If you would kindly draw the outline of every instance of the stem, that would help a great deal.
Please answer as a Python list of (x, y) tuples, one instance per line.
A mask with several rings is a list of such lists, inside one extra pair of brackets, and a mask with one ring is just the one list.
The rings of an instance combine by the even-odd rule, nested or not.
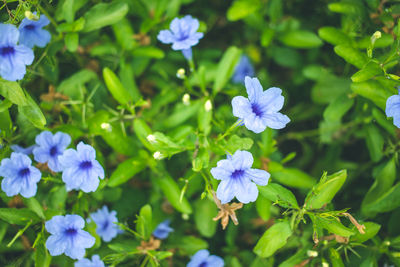
[(22, 235), (33, 222), (32, 220), (21, 230), (19, 230), (12, 240), (7, 244), (7, 247), (13, 246), (12, 245), (16, 240), (16, 239)]
[(228, 135), (238, 126), (242, 123), (242, 120), (238, 119), (240, 120), (238, 120), (233, 124), (231, 126), (223, 135), (218, 137), (217, 140), (218, 141), (222, 140), (223, 139)]

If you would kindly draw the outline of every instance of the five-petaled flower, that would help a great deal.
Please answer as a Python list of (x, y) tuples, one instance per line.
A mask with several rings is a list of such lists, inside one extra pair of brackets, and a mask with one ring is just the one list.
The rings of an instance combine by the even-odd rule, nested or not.
[(47, 131), (43, 131), (43, 132), (36, 136), (35, 140), (37, 145), (33, 150), (34, 159), (42, 164), (47, 162), (49, 169), (55, 172), (59, 172), (62, 171), (62, 167), (59, 162), (58, 156), (62, 155), (67, 147), (71, 142), (71, 137), (67, 134), (61, 132), (57, 132), (54, 136), (51, 132)]
[(92, 258), (92, 260), (90, 260), (86, 258), (84, 258), (76, 262), (75, 261), (74, 267), (105, 267), (104, 262), (100, 259), (99, 255), (93, 255)]
[(24, 197), (28, 198), (32, 197), (36, 194), (37, 190), (37, 184), (41, 178), (41, 172), (36, 168), (31, 165), (32, 161), (27, 155), (20, 153), (13, 152), (10, 158), (6, 158), (1, 161), (0, 170), (0, 176), (4, 177), (1, 184), (1, 189), (5, 192), (7, 196), (13, 196), (19, 193)]
[(232, 156), (228, 155), (227, 159), (221, 160), (217, 163), (217, 167), (211, 168), (211, 173), (215, 179), (221, 180), (221, 182), (218, 186), (217, 191), (217, 196), (223, 205), (224, 204), (230, 202), (235, 197), (241, 202), (245, 204), (256, 200), (258, 196), (258, 189), (256, 185), (267, 185), (270, 175), (269, 173), (263, 170), (256, 169), (252, 169), (253, 159), (251, 152), (237, 150)]
[(5, 79), (10, 81), (14, 81), (19, 80), (23, 78), (26, 72), (26, 65), (32, 64), (34, 57), (33, 51), (28, 47), (24, 45), (17, 45), (19, 37), (19, 32), (17, 28), (13, 25), (0, 23), (0, 76)]
[(84, 219), (78, 215), (67, 215), (63, 216), (57, 215), (50, 220), (45, 223), (45, 227), (47, 231), (51, 234), (48, 238), (46, 242), (46, 246), (52, 256), (57, 256), (63, 254), (63, 253), (73, 259), (82, 259), (85, 254), (85, 249), (92, 247), (95, 243), (95, 238), (87, 232), (83, 230), (85, 223)]
[(244, 83), (245, 77), (248, 76), (253, 76), (254, 74), (254, 69), (249, 59), (246, 55), (242, 55), (240, 60), (238, 64), (236, 65), (234, 73), (232, 77), (233, 82), (238, 83)]
[(269, 88), (268, 90), (264, 91), (258, 79), (256, 78), (251, 78), (247, 76), (245, 79), (245, 85), (248, 95), (248, 99), (242, 96), (237, 96), (232, 99), (233, 115), (239, 118), (248, 129), (256, 133), (260, 133), (268, 127), (275, 129), (283, 129), (290, 120), (287, 116), (278, 112), (283, 106), (284, 102), (284, 98), (281, 94), (282, 90), (276, 87)]
[[(47, 30), (41, 29), (50, 23), (49, 19), (44, 15), (42, 14), (38, 20), (31, 20), (27, 18), (23, 19), (18, 29), (20, 33), (19, 39), (19, 43), (31, 48), (35, 46), (41, 47), (45, 47), (49, 43), (51, 39), (51, 34)], [(36, 15), (36, 11), (32, 14)]]
[(193, 255), (190, 261), (187, 265), (187, 267), (223, 267), (224, 265), (224, 261), (221, 257), (213, 255), (210, 255), (209, 251), (205, 249), (197, 251), (195, 255)]
[(399, 94), (394, 95), (389, 97), (386, 102), (386, 113), (387, 117), (393, 117), (393, 121), (394, 125), (400, 128), (400, 88), (399, 90)]
[(95, 149), (91, 146), (80, 142), (77, 146), (77, 150), (71, 149), (65, 150), (63, 154), (58, 157), (59, 162), (63, 168), (62, 179), (66, 185), (66, 189), (69, 191), (74, 189), (78, 190), (80, 189), (86, 193), (95, 191), (98, 187), (99, 183), (99, 178), (102, 179), (104, 178), (104, 172), (103, 168), (96, 159), (96, 154)]
[(192, 52), (191, 47), (197, 44), (202, 37), (203, 37), (203, 33), (197, 31), (199, 27), (199, 21), (187, 14), (184, 18), (174, 18), (170, 24), (170, 30), (161, 30), (157, 37), (162, 43), (167, 44), (172, 43), (172, 50), (181, 50), (184, 56), (189, 60), (192, 58)]
[(152, 232), (153, 236), (159, 239), (163, 239), (167, 238), (170, 232), (175, 231), (168, 225), (170, 224), (170, 220), (168, 219), (164, 221), (157, 225), (156, 229)]
[(114, 223), (118, 222), (118, 220), (116, 216), (116, 211), (112, 211), (110, 212), (107, 207), (108, 206), (103, 206), (103, 208), (98, 210), (95, 212), (90, 214), (91, 219), (94, 221), (97, 227), (96, 229), (96, 233), (106, 242), (112, 241), (111, 240), (115, 237), (116, 237), (119, 231), (119, 227)]

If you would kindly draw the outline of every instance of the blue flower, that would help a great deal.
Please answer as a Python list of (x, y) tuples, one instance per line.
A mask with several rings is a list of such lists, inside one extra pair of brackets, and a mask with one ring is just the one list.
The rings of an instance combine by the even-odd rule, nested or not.
[(78, 215), (67, 215), (63, 216), (57, 215), (59, 216), (55, 216), (50, 220), (45, 223), (45, 227), (47, 231), (51, 234), (48, 238), (46, 242), (46, 246), (52, 256), (57, 256), (63, 254), (63, 253), (73, 259), (82, 259), (85, 254), (85, 249), (92, 247), (95, 243), (95, 238), (87, 232), (83, 230), (85, 223), (84, 219)]
[(57, 132), (54, 136), (50, 131), (44, 131), (38, 135), (37, 135), (35, 140), (37, 145), (33, 150), (34, 159), (42, 164), (47, 162), (49, 169), (55, 172), (59, 172), (63, 170), (59, 162), (58, 156), (63, 154), (64, 151), (71, 142), (71, 137), (67, 134), (61, 132)]
[(284, 98), (281, 94), (282, 90), (275, 87), (270, 88), (264, 92), (258, 78), (245, 77), (245, 85), (248, 95), (248, 99), (242, 96), (237, 96), (232, 99), (233, 115), (241, 119), (246, 127), (250, 130), (256, 133), (260, 133), (268, 127), (275, 129), (283, 129), (290, 120), (287, 116), (278, 112), (283, 106)]
[(17, 28), (13, 25), (0, 23), (0, 76), (5, 79), (10, 81), (14, 81), (19, 80), (23, 78), (26, 72), (26, 65), (29, 65), (33, 62), (34, 56), (32, 49), (24, 45), (17, 45), (19, 37), (19, 32)]
[(163, 239), (167, 238), (170, 232), (174, 231), (170, 226), (169, 228), (170, 220), (168, 219), (164, 221), (157, 225), (156, 229), (152, 232), (153, 236), (159, 239)]
[(11, 145), (10, 147), (14, 152), (21, 153), (26, 155), (30, 155), (35, 147), (37, 146), (35, 145), (33, 145), (26, 148), (22, 147), (18, 145)]
[(58, 157), (59, 162), (63, 168), (62, 179), (66, 185), (66, 189), (69, 191), (74, 189), (78, 190), (80, 189), (86, 193), (96, 191), (99, 184), (99, 178), (102, 179), (104, 178), (104, 171), (102, 167), (96, 159), (95, 161), (96, 155), (95, 149), (91, 146), (80, 142), (77, 147), (77, 150), (71, 149), (67, 149), (62, 155)]
[(111, 240), (115, 237), (116, 237), (119, 231), (119, 227), (114, 223), (118, 222), (118, 220), (116, 216), (116, 211), (111, 211), (110, 213), (107, 207), (108, 206), (103, 206), (103, 208), (95, 212), (90, 214), (91, 219), (94, 221), (97, 227), (96, 229), (96, 233), (106, 242), (112, 241)]
[(202, 37), (203, 37), (203, 33), (197, 32), (199, 25), (199, 21), (193, 18), (189, 14), (180, 19), (175, 17), (170, 24), (170, 30), (161, 30), (157, 37), (162, 43), (167, 44), (172, 43), (172, 50), (181, 50), (185, 57), (190, 60), (192, 57), (191, 47), (197, 44)]
[[(42, 29), (42, 28), (50, 23), (49, 19), (45, 15), (41, 15), (39, 19), (35, 21), (36, 20), (31, 20), (27, 18), (23, 19), (18, 29), (20, 33), (19, 39), (19, 43), (24, 45), (32, 49), (35, 45), (39, 47), (44, 47), (50, 42), (51, 38), (51, 34), (46, 30)], [(32, 14), (36, 15), (36, 11)]]
[(238, 64), (236, 65), (234, 73), (232, 77), (233, 82), (238, 83), (244, 83), (245, 77), (248, 76), (253, 76), (254, 74), (254, 69), (249, 59), (246, 55), (242, 55), (242, 56)]
[(223, 205), (224, 204), (230, 202), (235, 196), (241, 203), (247, 203), (255, 201), (258, 196), (258, 189), (256, 185), (267, 185), (270, 175), (269, 173), (263, 170), (256, 169), (252, 169), (253, 159), (251, 152), (237, 150), (232, 157), (228, 155), (227, 159), (221, 160), (217, 163), (217, 167), (211, 168), (211, 173), (215, 179), (221, 180), (221, 182), (218, 186), (216, 195)]
[(74, 267), (105, 267), (104, 262), (100, 259), (99, 255), (93, 255), (92, 257), (92, 261), (91, 261), (88, 259), (84, 258), (76, 262), (75, 263)]
[(187, 265), (187, 267), (223, 267), (224, 265), (224, 261), (221, 257), (213, 255), (210, 255), (209, 251), (205, 249), (197, 251), (195, 255), (193, 255), (190, 261)]
[(37, 190), (37, 184), (41, 178), (41, 172), (36, 168), (31, 165), (32, 161), (27, 155), (20, 153), (13, 152), (10, 158), (6, 158), (1, 161), (0, 170), (0, 176), (4, 177), (1, 184), (1, 189), (5, 192), (7, 196), (13, 196), (19, 193), (24, 197), (28, 198), (32, 197), (36, 194)]
[(386, 106), (386, 116), (389, 117), (393, 117), (393, 121), (394, 125), (400, 128), (400, 88), (399, 90), (399, 94), (391, 96), (387, 99)]

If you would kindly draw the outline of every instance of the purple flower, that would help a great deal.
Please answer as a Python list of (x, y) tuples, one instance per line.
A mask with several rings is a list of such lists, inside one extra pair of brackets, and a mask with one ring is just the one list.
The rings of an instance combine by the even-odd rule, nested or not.
[(82, 259), (85, 254), (85, 249), (92, 247), (95, 243), (95, 238), (87, 232), (83, 230), (85, 223), (84, 219), (78, 215), (69, 215), (61, 216), (57, 215), (59, 216), (55, 216), (50, 220), (45, 223), (45, 227), (47, 231), (51, 234), (48, 238), (46, 242), (46, 246), (52, 256), (57, 256), (63, 254), (63, 253), (73, 259)]
[(393, 122), (396, 127), (400, 128), (400, 88), (399, 90), (399, 94), (398, 94), (391, 96), (387, 99), (386, 106), (386, 116), (389, 117), (393, 117)]
[[(24, 45), (32, 49), (35, 45), (39, 47), (44, 47), (50, 42), (51, 38), (51, 34), (46, 30), (42, 29), (42, 28), (50, 23), (49, 19), (44, 15), (42, 14), (38, 20), (31, 20), (27, 18), (23, 19), (18, 29), (20, 33), (19, 39), (19, 43)], [(36, 15), (36, 11), (32, 14)]]
[(76, 262), (75, 263), (74, 267), (105, 267), (104, 262), (100, 259), (99, 255), (93, 255), (92, 257), (92, 261), (91, 261), (88, 259), (84, 258)]
[(247, 203), (255, 201), (258, 196), (258, 189), (256, 185), (267, 185), (270, 175), (269, 173), (263, 170), (256, 169), (252, 169), (253, 159), (251, 152), (237, 150), (233, 156), (227, 156), (227, 159), (221, 160), (217, 163), (217, 167), (211, 168), (211, 173), (215, 179), (221, 180), (221, 182), (218, 186), (216, 195), (223, 205), (224, 204), (230, 202), (235, 196), (241, 203)]
[(71, 137), (67, 134), (61, 132), (57, 132), (54, 136), (50, 131), (44, 131), (38, 135), (37, 135), (35, 140), (37, 145), (33, 150), (34, 159), (41, 163), (47, 163), (49, 168), (55, 172), (59, 172), (63, 170), (59, 162), (58, 156), (62, 155), (67, 147), (71, 142)]
[(114, 223), (118, 222), (118, 220), (116, 216), (116, 211), (111, 211), (110, 213), (107, 207), (108, 206), (103, 206), (103, 208), (98, 210), (95, 212), (90, 214), (91, 219), (94, 221), (97, 227), (96, 229), (96, 233), (106, 242), (112, 241), (111, 240), (115, 237), (116, 237), (119, 231), (119, 227)]
[(99, 178), (102, 179), (104, 178), (104, 171), (102, 167), (96, 159), (95, 161), (96, 155), (95, 149), (91, 146), (80, 142), (77, 147), (77, 150), (71, 149), (67, 149), (62, 155), (58, 157), (59, 162), (63, 168), (62, 179), (66, 185), (66, 189), (69, 191), (74, 189), (78, 190), (80, 189), (86, 193), (95, 191), (98, 187), (99, 183)]
[(172, 43), (172, 50), (181, 50), (185, 57), (189, 60), (192, 58), (192, 54), (191, 47), (197, 44), (202, 37), (203, 37), (203, 33), (197, 32), (199, 25), (199, 21), (193, 18), (189, 14), (180, 19), (175, 17), (170, 24), (170, 30), (161, 30), (157, 37), (162, 43), (167, 44)]
[(248, 76), (253, 76), (254, 74), (254, 69), (249, 59), (246, 55), (242, 55), (242, 56), (238, 64), (236, 65), (234, 73), (232, 77), (233, 82), (238, 83), (244, 83), (245, 77)]
[(268, 127), (274, 129), (283, 129), (290, 120), (287, 116), (278, 112), (283, 106), (284, 98), (281, 94), (282, 90), (275, 87), (270, 88), (264, 92), (258, 78), (251, 78), (247, 76), (245, 79), (245, 85), (248, 95), (248, 99), (242, 96), (237, 96), (232, 99), (233, 115), (242, 120), (246, 128), (256, 133), (260, 133)]
[(6, 80), (13, 81), (19, 80), (23, 78), (26, 72), (26, 65), (32, 64), (34, 57), (33, 51), (28, 47), (24, 45), (17, 45), (19, 37), (19, 32), (17, 28), (13, 25), (0, 23), (0, 76)]
[(0, 176), (4, 177), (1, 184), (1, 189), (5, 192), (7, 196), (13, 196), (19, 193), (24, 197), (28, 198), (32, 197), (36, 194), (37, 190), (37, 184), (41, 178), (41, 172), (36, 168), (31, 165), (32, 161), (27, 155), (20, 153), (13, 152), (10, 158), (6, 158), (1, 161), (0, 170)]
[(205, 249), (201, 250), (200, 250), (194, 255), (193, 255), (190, 261), (187, 265), (187, 267), (223, 267), (224, 265), (224, 261), (221, 257), (213, 255), (210, 255), (209, 251)]
[(168, 219), (164, 221), (157, 225), (156, 229), (152, 232), (153, 236), (159, 239), (163, 239), (167, 238), (170, 232), (174, 231), (170, 226), (169, 228), (170, 220)]
[(30, 155), (35, 147), (37, 146), (35, 145), (33, 145), (26, 148), (22, 147), (18, 145), (11, 145), (10, 147), (14, 152), (21, 153), (26, 155)]

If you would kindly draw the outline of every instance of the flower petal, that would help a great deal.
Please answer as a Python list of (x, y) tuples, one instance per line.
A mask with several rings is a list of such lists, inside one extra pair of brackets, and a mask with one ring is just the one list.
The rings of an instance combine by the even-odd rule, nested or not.
[(270, 175), (267, 171), (258, 169), (248, 169), (247, 171), (246, 169), (245, 175), (251, 179), (254, 182), (259, 185), (263, 186), (268, 184), (268, 181), (270, 177)]
[(280, 94), (282, 94), (282, 90), (279, 88), (275, 87), (271, 87), (262, 93), (262, 95), (258, 102), (261, 106), (263, 110), (264, 112), (264, 109), (267, 113), (271, 113), (276, 112), (282, 109), (284, 102), (284, 97)]
[(235, 181), (232, 179), (224, 179), (226, 180), (222, 180), (218, 186), (216, 194), (218, 199), (220, 200), (222, 204), (223, 204), (227, 203), (231, 201), (235, 195), (235, 185), (234, 187)]
[(275, 129), (281, 129), (285, 127), (288, 122), (289, 124), (290, 120), (288, 117), (288, 116), (282, 114), (282, 113), (277, 112), (275, 113), (269, 114), (265, 114), (262, 119), (265, 124), (270, 128)]
[(248, 179), (244, 179), (244, 177), (241, 178), (243, 179), (238, 179), (236, 180), (234, 185), (235, 195), (237, 199), (241, 202), (245, 204), (252, 202), (256, 200), (258, 196), (258, 189), (255, 183), (252, 182)]
[(232, 111), (234, 116), (242, 119), (252, 114), (252, 110), (251, 105), (248, 99), (242, 96), (237, 96), (232, 99)]
[(253, 101), (257, 101), (262, 95), (263, 91), (263, 89), (259, 81), (256, 77), (254, 78), (252, 78), (248, 76), (246, 76), (245, 79), (245, 85), (249, 98), (251, 104)]
[(160, 41), (165, 44), (173, 43), (175, 41), (175, 37), (173, 35), (170, 30), (161, 30), (156, 38)]
[(195, 255), (193, 255), (190, 261), (187, 265), (186, 267), (199, 267), (200, 264), (207, 260), (207, 259), (209, 255), (209, 251), (205, 249), (204, 249), (196, 252)]

